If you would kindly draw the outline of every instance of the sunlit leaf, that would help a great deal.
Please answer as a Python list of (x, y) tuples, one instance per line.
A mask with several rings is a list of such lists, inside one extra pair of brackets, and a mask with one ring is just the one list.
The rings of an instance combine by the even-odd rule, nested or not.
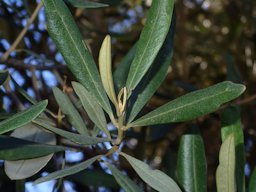
[(102, 156), (100, 155), (99, 155), (85, 161), (81, 163), (79, 163), (73, 166), (60, 170), (54, 172), (49, 174), (46, 176), (40, 178), (35, 181), (34, 180), (34, 184), (37, 184), (52, 180), (57, 179), (71, 175), (79, 172), (87, 168), (92, 164), (98, 159)]
[(135, 182), (130, 179), (130, 178), (126, 176), (114, 166), (108, 163), (106, 163), (107, 166), (110, 170), (118, 183), (122, 188), (125, 192), (142, 192), (142, 190), (137, 186)]
[(85, 0), (64, 0), (68, 3), (75, 7), (82, 8), (96, 8), (107, 7), (108, 5), (106, 4), (94, 2)]
[(11, 117), (7, 119), (0, 122), (0, 134), (7, 133), (5, 132), (11, 131), (26, 124), (30, 122), (38, 116), (46, 107), (48, 102), (45, 100), (43, 101), (39, 102), (38, 103), (23, 111), (17, 113)]
[(221, 132), (222, 142), (224, 142), (229, 135), (233, 134), (235, 142), (236, 160), (236, 179), (237, 191), (240, 192), (244, 192), (245, 190), (245, 181), (244, 170), (245, 162), (244, 141), (244, 137), (241, 120), (240, 115), (239, 107), (237, 106), (231, 106), (227, 108), (221, 114), (221, 121), (222, 125)]
[(180, 142), (178, 155), (177, 166), (177, 170), (178, 180), (180, 185), (184, 191), (189, 192), (206, 192), (207, 190), (207, 167), (204, 149), (204, 144), (202, 139), (200, 135), (192, 135), (186, 134), (188, 135), (183, 135)]
[(32, 122), (50, 131), (68, 139), (78, 144), (85, 145), (93, 145), (98, 143), (105, 142), (109, 141), (109, 140), (105, 138), (91, 137), (87, 135), (81, 135), (59, 129), (49, 125), (48, 124), (43, 122), (40, 120), (35, 120)]
[(92, 97), (86, 89), (80, 84), (76, 82), (72, 82), (72, 85), (76, 93), (81, 101), (84, 108), (90, 118), (95, 124), (97, 126), (104, 132), (107, 134), (110, 139), (110, 134), (108, 130), (107, 125), (106, 119), (103, 111), (101, 107), (97, 102), (94, 97)]
[(77, 130), (80, 134), (88, 135), (88, 131), (86, 126), (82, 118), (70, 100), (67, 95), (62, 92), (61, 90), (56, 87), (54, 87), (53, 90), (54, 95), (57, 102), (62, 112), (68, 117), (69, 121)]
[(176, 192), (181, 192), (181, 191), (176, 183), (167, 175), (161, 171), (159, 170), (155, 170), (151, 169), (148, 165), (141, 161), (131, 156), (121, 152), (120, 154), (126, 158), (136, 172), (141, 178), (141, 179), (154, 189), (158, 191), (165, 192), (171, 192), (169, 191)]
[(235, 84), (231, 82), (227, 81), (225, 82), (219, 83), (210, 87), (189, 93), (176, 99), (171, 101), (140, 118), (132, 122), (130, 126), (139, 126), (159, 124), (175, 122), (181, 122), (191, 120), (207, 114), (217, 110), (220, 106), (220, 105), (232, 100), (236, 98), (242, 94), (245, 90), (245, 86), (240, 84)]
[(129, 115), (128, 123), (130, 123), (137, 115), (153, 95), (164, 80), (168, 72), (169, 65), (171, 64), (172, 55), (173, 43), (174, 34), (175, 28), (175, 22), (176, 18), (174, 13), (172, 19), (172, 23), (163, 45), (162, 46), (153, 63), (149, 70), (138, 86), (140, 90), (139, 90), (137, 94), (138, 96), (136, 97), (134, 102), (132, 102), (132, 109)]
[(216, 172), (216, 176), (217, 192), (232, 192), (236, 191), (235, 171), (235, 163), (236, 159), (235, 154), (235, 141), (233, 133), (226, 138), (226, 140), (222, 143), (219, 156), (219, 165)]
[(113, 104), (117, 105), (116, 92), (115, 94), (113, 79), (112, 74), (111, 47), (111, 39), (109, 35), (107, 35), (104, 40), (101, 47), (99, 54), (99, 64), (100, 74), (103, 85), (104, 88), (106, 92)]
[(40, 144), (22, 139), (20, 139), (3, 135), (0, 135), (0, 144), (1, 142), (0, 149), (0, 159), (3, 160), (11, 160), (9, 161), (19, 160), (30, 159), (44, 156), (57, 152), (67, 150), (68, 148), (60, 146), (41, 144)]
[(86, 87), (90, 94), (94, 96), (107, 113), (112, 114), (111, 108), (107, 96), (105, 92), (102, 84), (100, 78), (97, 68), (92, 56), (87, 49), (83, 42), (83, 38), (68, 8), (62, 0), (43, 0), (47, 21), (47, 28), (50, 35), (57, 46), (57, 47), (62, 54), (69, 68), (74, 75), (81, 84)]
[(135, 56), (131, 66), (126, 84), (128, 91), (131, 92), (137, 85), (143, 77), (150, 67), (157, 55), (165, 39), (169, 29), (171, 22), (174, 5), (174, 0), (163, 0), (159, 1), (153, 1), (149, 12), (145, 26), (143, 29), (138, 42)]
[[(24, 179), (29, 177), (35, 174), (43, 168), (53, 156), (53, 154), (49, 154), (49, 155), (37, 158), (24, 160), (12, 161), (5, 161), (5, 172), (9, 178), (15, 180)], [(28, 124), (15, 130), (11, 135), (12, 137), (21, 138), (34, 142), (47, 144), (54, 145), (56, 144), (56, 140), (55, 135), (49, 132), (44, 131), (41, 129), (30, 123)]]

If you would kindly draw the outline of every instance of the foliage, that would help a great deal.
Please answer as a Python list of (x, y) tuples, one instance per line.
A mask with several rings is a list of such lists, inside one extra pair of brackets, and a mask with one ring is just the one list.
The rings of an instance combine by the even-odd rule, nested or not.
[[(53, 41), (64, 58), (68, 68), (78, 82), (72, 81), (72, 87), (67, 87), (66, 82), (63, 83), (63, 91), (54, 86), (53, 93), (59, 107), (57, 115), (48, 108), (46, 100), (38, 102), (25, 93), (13, 79), (8, 79), (8, 74), (5, 70), (0, 73), (0, 81), (8, 91), (8, 82), (12, 81), (21, 94), (31, 103), (31, 107), (11, 115), (0, 122), (0, 133), (5, 135), (0, 136), (1, 143), (0, 158), (5, 160), (5, 171), (9, 178), (14, 180), (27, 179), (35, 174), (37, 179), (33, 180), (35, 185), (52, 180), (59, 180), (55, 188), (59, 188), (63, 183), (63, 178), (73, 180), (75, 174), (84, 173), (86, 168), (100, 169), (104, 174), (110, 171), (122, 190), (129, 191), (146, 191), (155, 190), (163, 192), (174, 191), (207, 191), (207, 173), (205, 151), (203, 140), (200, 134), (184, 134), (181, 138), (176, 166), (177, 176), (166, 172), (166, 167), (155, 167), (145, 163), (146, 159), (140, 160), (122, 146), (129, 142), (127, 138), (137, 138), (140, 142), (140, 137), (136, 133), (137, 129), (151, 130), (153, 125), (161, 126), (170, 123), (181, 123), (195, 120), (210, 113), (217, 112), (220, 108), (222, 127), (220, 131), (222, 138), (222, 143), (219, 153), (219, 165), (216, 172), (216, 181), (217, 191), (245, 191), (245, 180), (243, 171), (245, 162), (244, 143), (242, 128), (239, 110), (231, 101), (239, 97), (245, 90), (246, 86), (228, 81), (221, 82), (206, 88), (193, 91), (170, 101), (150, 112), (146, 112), (142, 110), (159, 87), (165, 78), (174, 53), (173, 44), (176, 16), (173, 0), (153, 1), (144, 27), (137, 42), (117, 68), (113, 76), (112, 71), (111, 39), (108, 34), (103, 41), (99, 54), (99, 71), (98, 71), (91, 51), (83, 38), (67, 5), (89, 8), (105, 7), (105, 4), (84, 1), (42, 0), (47, 21), (47, 29)], [(65, 165), (66, 159), (62, 159), (60, 168), (54, 168), (48, 175), (41, 177), (40, 171), (54, 155), (59, 156), (65, 154), (68, 150), (74, 150), (84, 152), (85, 158), (74, 165)], [(123, 157), (129, 164), (125, 166), (118, 166), (124, 164)], [(250, 190), (254, 188), (253, 180), (249, 185)], [(60, 136), (57, 142), (54, 134)], [(134, 171), (129, 171), (128, 167), (132, 167)], [(96, 153), (86, 153), (87, 150)], [(83, 114), (90, 118), (85, 119)], [(101, 180), (102, 175), (96, 179)], [(94, 128), (89, 128), (92, 123)], [(6, 134), (14, 130), (10, 135)], [(93, 185), (88, 182), (87, 186)]]

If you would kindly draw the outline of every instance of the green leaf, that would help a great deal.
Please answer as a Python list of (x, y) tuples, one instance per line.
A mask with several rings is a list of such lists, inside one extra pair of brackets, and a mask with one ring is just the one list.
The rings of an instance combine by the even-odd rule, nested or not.
[(137, 47), (135, 57), (131, 65), (126, 84), (128, 91), (131, 92), (137, 85), (143, 77), (150, 67), (156, 57), (158, 52), (163, 44), (169, 29), (171, 22), (174, 5), (174, 0), (162, 0), (160, 1), (153, 1), (149, 12), (145, 26), (140, 36)]
[(158, 170), (152, 170), (148, 165), (141, 161), (131, 156), (121, 152), (120, 154), (126, 158), (136, 172), (141, 178), (141, 179), (154, 189), (158, 191), (165, 192), (171, 192), (169, 191), (176, 192), (181, 192), (181, 191), (178, 186), (169, 176), (162, 172)]
[(118, 184), (112, 175), (106, 173), (102, 171), (96, 169), (92, 170), (89, 170), (87, 169), (73, 175), (67, 176), (69, 177), (65, 178), (71, 181), (79, 183), (80, 185), (88, 187), (89, 186), (100, 187), (100, 186), (104, 187), (108, 187), (112, 189), (119, 189), (119, 185)]
[(108, 130), (107, 125), (106, 119), (103, 111), (100, 105), (96, 102), (94, 97), (92, 97), (86, 89), (80, 84), (76, 82), (72, 82), (72, 85), (76, 93), (81, 101), (84, 108), (90, 118), (95, 124), (98, 127), (104, 132), (106, 133), (109, 138), (110, 138), (110, 134)]
[(235, 142), (236, 160), (236, 179), (237, 191), (240, 192), (244, 192), (245, 190), (245, 177), (244, 172), (245, 160), (244, 137), (241, 120), (240, 117), (240, 111), (238, 106), (231, 106), (227, 108), (221, 114), (221, 121), (222, 125), (221, 132), (222, 142), (224, 142), (229, 135), (233, 134)]
[(130, 67), (131, 64), (136, 52), (136, 47), (137, 43), (135, 43), (132, 48), (131, 48), (123, 59), (117, 66), (114, 72), (114, 74), (113, 76), (115, 85), (118, 91), (119, 92), (125, 85), (129, 71)]
[(180, 185), (184, 191), (189, 192), (206, 192), (207, 190), (207, 165), (205, 156), (204, 145), (203, 141), (200, 135), (183, 135), (181, 139), (179, 148), (177, 164), (177, 170), (178, 180)]
[(134, 119), (141, 110), (143, 107), (153, 95), (164, 80), (167, 75), (169, 66), (171, 62), (172, 56), (173, 42), (175, 26), (175, 21), (176, 17), (174, 12), (172, 19), (172, 23), (170, 27), (169, 31), (166, 37), (165, 41), (151, 67), (146, 75), (145, 74), (146, 79), (142, 79), (143, 87), (142, 85), (142, 89), (139, 94), (138, 92), (138, 96), (135, 101), (136, 102), (132, 102), (132, 109), (129, 115), (128, 123), (129, 123), (134, 120)]
[(106, 4), (94, 2), (89, 1), (85, 0), (64, 0), (68, 3), (75, 7), (82, 8), (96, 8), (107, 7), (108, 5)]
[(70, 100), (67, 95), (62, 92), (61, 90), (56, 87), (54, 87), (53, 90), (54, 96), (62, 112), (67, 116), (70, 123), (76, 128), (79, 133), (84, 135), (88, 135), (88, 131), (86, 126), (82, 118)]
[[(52, 158), (53, 154), (49, 154), (49, 155), (37, 158), (24, 160), (10, 161), (5, 161), (5, 171), (8, 177), (13, 180), (18, 180), (27, 178), (35, 174), (43, 168), (49, 161)], [(47, 144), (54, 145), (56, 144), (56, 140), (55, 135), (49, 132), (46, 132), (41, 129), (30, 123), (28, 124), (15, 130), (11, 135), (12, 137), (19, 138), (23, 138), (30, 141)]]
[(0, 151), (0, 159), (5, 160), (11, 160), (9, 161), (19, 160), (30, 159), (44, 156), (57, 152), (67, 150), (68, 148), (60, 146), (41, 144), (40, 144), (25, 140), (7, 136), (3, 135), (0, 135), (0, 144), (1, 142)]
[(56, 179), (63, 178), (63, 177), (77, 173), (87, 168), (92, 164), (98, 159), (102, 156), (100, 155), (99, 155), (85, 161), (81, 163), (79, 163), (73, 166), (60, 170), (54, 172), (49, 174), (46, 176), (40, 178), (35, 181), (34, 180), (34, 184), (38, 184), (44, 182)]
[(118, 105), (117, 103), (116, 92), (115, 94), (113, 79), (112, 74), (112, 70), (111, 45), (111, 37), (108, 35), (107, 35), (104, 40), (101, 47), (99, 54), (99, 64), (100, 74), (103, 85), (104, 88), (108, 96), (114, 105), (116, 106)]
[(1, 85), (5, 82), (8, 77), (9, 74), (7, 70), (1, 70), (0, 73), (0, 85)]
[(219, 156), (219, 165), (216, 172), (216, 176), (217, 192), (232, 192), (236, 191), (235, 172), (235, 163), (236, 159), (235, 154), (235, 141), (233, 133), (226, 138), (226, 140), (222, 143)]
[(66, 131), (59, 129), (49, 125), (48, 124), (43, 122), (39, 120), (35, 120), (32, 122), (50, 131), (68, 139), (78, 144), (85, 145), (92, 145), (97, 144), (102, 142), (106, 142), (109, 141), (108, 139), (104, 138), (91, 137), (86, 135), (81, 135)]
[(250, 177), (249, 186), (249, 192), (255, 192), (256, 190), (256, 167), (255, 167)]
[(135, 121), (128, 126), (143, 126), (148, 125), (168, 123), (175, 122), (182, 122), (195, 119), (196, 118), (207, 114), (217, 110), (220, 106), (220, 105), (232, 100), (236, 98), (242, 94), (245, 90), (245, 86), (240, 84), (235, 84), (231, 82), (227, 81), (225, 82), (219, 83), (210, 87), (189, 93), (174, 100), (169, 102)]
[(18, 113), (7, 119), (0, 122), (0, 134), (7, 133), (5, 132), (11, 131), (26, 124), (30, 122), (38, 116), (46, 107), (48, 102), (46, 100), (39, 102), (36, 104), (25, 110)]
[(97, 100), (103, 108), (108, 114), (112, 114), (111, 108), (106, 94), (102, 85), (98, 71), (92, 56), (86, 48), (84, 42), (83, 44), (83, 39), (69, 10), (63, 1), (64, 0), (43, 0), (45, 8), (46, 17), (48, 22), (48, 31), (53, 40), (56, 44), (58, 49), (62, 54), (69, 68), (74, 75), (77, 79)]
[(142, 192), (142, 191), (137, 185), (137, 184), (128, 177), (126, 176), (114, 166), (108, 163), (105, 163), (106, 165), (110, 170), (118, 183), (122, 188), (125, 192)]

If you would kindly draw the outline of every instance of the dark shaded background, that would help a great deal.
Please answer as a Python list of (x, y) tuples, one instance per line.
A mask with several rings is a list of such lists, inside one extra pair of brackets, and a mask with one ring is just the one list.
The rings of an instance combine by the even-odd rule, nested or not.
[[(247, 87), (247, 91), (236, 102), (241, 104), (241, 112), (245, 137), (246, 155), (246, 166), (245, 171), (247, 179), (256, 163), (256, 137), (255, 124), (256, 112), (255, 108), (256, 80), (256, 1), (252, 0), (237, 1), (231, 0), (181, 0), (176, 2), (176, 11), (177, 17), (175, 38), (174, 57), (166, 80), (146, 107), (144, 111), (150, 111), (158, 106), (191, 90), (206, 87), (227, 79), (244, 83)], [(38, 17), (30, 27), (23, 40), (6, 61), (0, 60), (0, 69), (7, 68), (15, 80), (33, 97), (38, 100), (49, 99), (49, 108), (54, 111), (59, 111), (52, 94), (51, 86), (63, 86), (63, 79), (67, 78), (67, 86), (74, 78), (68, 70), (45, 29), (45, 19), (42, 8)], [(208, 191), (215, 191), (215, 173), (218, 162), (218, 154), (220, 146), (220, 120), (217, 112), (210, 115), (200, 118), (194, 122), (183, 124), (168, 125), (135, 130), (127, 135), (127, 141), (123, 149), (139, 158), (144, 159), (154, 167), (164, 169), (169, 175), (174, 176), (175, 172), (176, 155), (180, 138), (192, 123), (196, 123), (200, 129), (204, 140), (208, 165)], [(134, 0), (114, 0), (105, 1), (100, 2), (111, 3), (111, 7), (91, 10), (70, 7), (76, 21), (91, 50), (96, 62), (103, 37), (109, 33), (112, 37), (112, 45), (113, 62), (115, 67), (136, 41), (144, 24), (150, 1)], [(0, 56), (7, 50), (23, 28), (39, 1), (32, 0), (0, 0)], [(2, 111), (15, 112), (23, 104), (29, 103), (21, 97), (11, 84), (10, 90), (6, 87), (0, 91), (1, 97)], [(4, 175), (2, 163), (0, 169), (0, 191), (15, 191), (15, 184)], [(73, 181), (72, 188), (78, 191), (97, 191), (98, 187), (88, 188), (88, 182), (84, 181), (80, 182), (73, 178), (69, 178)], [(122, 162), (120, 166), (128, 171), (131, 177), (138, 178), (126, 163)], [(113, 182), (111, 191), (119, 191), (113, 187), (117, 183), (107, 176), (103, 176), (109, 183)], [(52, 160), (44, 171), (53, 170), (56, 163)], [(100, 165), (96, 165), (95, 169), (101, 178)], [(86, 171), (84, 178), (92, 178), (91, 173)], [(85, 150), (87, 154), (93, 151)], [(108, 191), (105, 187), (102, 191)]]

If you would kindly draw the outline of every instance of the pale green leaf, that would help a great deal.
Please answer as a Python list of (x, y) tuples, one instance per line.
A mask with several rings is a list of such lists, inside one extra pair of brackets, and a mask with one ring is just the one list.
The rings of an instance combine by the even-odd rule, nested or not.
[(237, 191), (240, 192), (244, 192), (245, 190), (245, 177), (244, 173), (245, 161), (244, 137), (242, 125), (240, 115), (240, 111), (238, 106), (231, 106), (227, 108), (221, 113), (221, 122), (222, 126), (221, 131), (222, 142), (224, 142), (227, 137), (231, 134), (235, 135), (234, 136), (235, 143), (236, 159), (236, 179)]
[(118, 183), (122, 188), (125, 192), (142, 192), (142, 191), (137, 185), (137, 184), (128, 177), (126, 176), (114, 166), (108, 163), (106, 163), (106, 165), (110, 170)]
[(145, 26), (143, 29), (138, 42), (135, 56), (131, 66), (126, 84), (127, 89), (131, 93), (143, 77), (150, 67), (156, 57), (158, 52), (163, 44), (169, 29), (171, 22), (173, 12), (174, 4), (174, 0), (162, 0), (160, 1), (153, 1), (149, 12)]
[(81, 135), (59, 129), (49, 125), (40, 120), (33, 120), (33, 124), (34, 123), (50, 131), (68, 139), (78, 144), (85, 145), (93, 145), (95, 144), (109, 141), (109, 140), (105, 138), (91, 137), (87, 135)]
[(234, 192), (236, 191), (235, 172), (235, 163), (236, 159), (235, 154), (235, 142), (234, 135), (230, 134), (221, 145), (219, 156), (219, 165), (216, 172), (216, 176), (217, 192)]
[(189, 93), (176, 99), (171, 101), (140, 118), (131, 123), (129, 126), (143, 126), (148, 125), (161, 124), (175, 122), (182, 122), (194, 119), (212, 112), (217, 110), (220, 106), (220, 105), (232, 100), (236, 98), (242, 94), (245, 90), (245, 86), (240, 84), (235, 84), (231, 82), (227, 81), (225, 82), (219, 83), (210, 87)]
[[(49, 154), (49, 155), (37, 158), (24, 160), (10, 161), (5, 161), (5, 172), (10, 179), (15, 180), (24, 179), (30, 177), (35, 174), (43, 168), (53, 156), (53, 154)], [(34, 142), (47, 144), (54, 145), (56, 144), (56, 140), (55, 135), (49, 132), (44, 131), (41, 129), (30, 123), (28, 124), (15, 130), (11, 135), (12, 137), (21, 138)]]
[(71, 175), (79, 172), (87, 168), (92, 164), (98, 159), (101, 158), (101, 155), (99, 155), (85, 161), (81, 163), (79, 163), (73, 166), (65, 168), (61, 170), (59, 170), (49, 174), (46, 176), (40, 178), (35, 181), (34, 180), (34, 184), (37, 184), (48, 181), (65, 177), (69, 175)]
[(112, 70), (111, 51), (111, 37), (108, 35), (107, 35), (104, 40), (101, 47), (99, 54), (99, 64), (100, 74), (103, 85), (104, 88), (107, 94), (114, 105), (117, 106), (117, 102), (116, 95), (114, 88), (114, 86), (112, 74)]
[(159, 170), (155, 170), (151, 169), (148, 165), (141, 161), (131, 156), (121, 152), (120, 154), (126, 158), (136, 172), (141, 178), (141, 179), (154, 189), (161, 192), (171, 192), (169, 191), (176, 192), (181, 192), (181, 191), (178, 186), (173, 180), (173, 179), (161, 171)]
[(83, 42), (83, 38), (68, 8), (62, 0), (43, 0), (47, 21), (47, 28), (50, 35), (57, 46), (58, 49), (62, 54), (69, 68), (74, 75), (77, 79), (98, 101), (103, 108), (108, 114), (113, 114), (110, 106), (109, 101), (105, 92), (102, 84), (100, 78), (97, 68), (92, 56), (86, 48)]
[(76, 93), (81, 101), (84, 108), (90, 118), (95, 124), (97, 126), (104, 132), (108, 135), (109, 139), (110, 138), (110, 134), (108, 130), (106, 119), (103, 111), (101, 107), (97, 102), (82, 85), (76, 82), (72, 82), (72, 85)]
[(11, 117), (7, 119), (0, 122), (0, 134), (7, 133), (5, 132), (11, 131), (26, 124), (30, 122), (38, 116), (39, 114), (43, 112), (43, 111), (46, 107), (48, 102), (46, 100), (39, 102), (38, 103), (23, 111), (17, 113)]
[(54, 96), (61, 110), (67, 117), (69, 121), (77, 130), (80, 134), (88, 135), (88, 131), (86, 126), (82, 118), (79, 113), (74, 106), (66, 94), (64, 94), (61, 90), (56, 87), (54, 87), (53, 90)]
[(186, 134), (188, 135), (183, 135), (180, 142), (178, 156), (177, 165), (177, 169), (178, 181), (184, 192), (206, 192), (207, 190), (207, 165), (205, 156), (204, 145), (203, 141), (200, 135), (192, 135)]

